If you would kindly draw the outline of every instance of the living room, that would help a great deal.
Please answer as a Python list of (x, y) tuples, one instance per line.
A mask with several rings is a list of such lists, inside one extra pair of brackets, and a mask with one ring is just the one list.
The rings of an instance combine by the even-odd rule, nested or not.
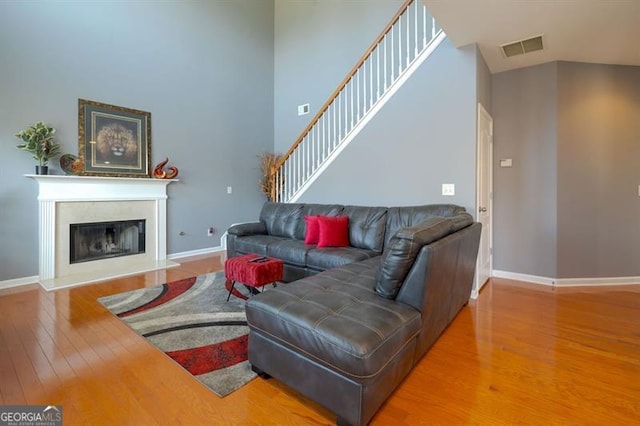
[[(152, 112), (152, 164), (167, 158), (180, 169), (180, 181), (168, 186), (167, 253), (176, 256), (207, 255), (220, 246), (221, 235), (233, 223), (255, 220), (265, 198), (258, 190), (260, 153), (285, 151), (357, 59), (403, 3), (399, 1), (351, 2), (246, 1), (229, 2), (167, 3), (36, 3), (7, 2), (0, 7), (0, 50), (2, 54), (0, 176), (0, 231), (6, 248), (0, 252), (0, 282), (30, 283), (38, 273), (38, 205), (36, 184), (23, 176), (33, 173), (33, 159), (15, 148), (15, 132), (40, 119), (54, 126), (65, 153), (78, 152), (77, 100), (83, 98)], [(634, 223), (640, 209), (637, 193), (638, 128), (630, 125), (622, 145), (606, 148), (596, 139), (588, 150), (569, 142), (582, 139), (562, 108), (574, 98), (573, 78), (592, 72), (622, 83), (621, 116), (638, 116), (638, 67), (589, 65), (559, 62), (492, 75), (476, 44), (459, 49), (448, 41), (380, 114), (308, 194), (305, 201), (374, 205), (403, 205), (452, 202), (475, 212), (476, 102), (489, 106), (497, 127), (494, 159), (514, 158), (513, 169), (494, 168), (494, 269), (544, 279), (639, 277), (640, 237), (635, 229), (610, 224)], [(75, 289), (59, 293), (41, 293), (42, 303), (97, 331), (77, 318), (84, 310), (71, 300)], [(281, 388), (262, 384), (236, 398), (262, 400), (268, 394), (297, 407)], [(578, 152), (590, 159), (612, 157), (606, 172), (597, 171), (582, 175)], [(558, 111), (517, 129), (498, 127), (534, 115), (522, 110), (525, 104), (533, 111)], [(135, 279), (163, 282), (185, 273), (167, 270)], [(440, 191), (443, 182), (456, 182), (456, 196), (444, 198)], [(110, 399), (103, 389), (87, 380), (82, 389)], [(126, 340), (113, 346), (142, 346), (121, 331), (115, 333)], [(297, 116), (297, 105), (309, 103), (312, 114)], [(627, 186), (624, 196), (605, 188), (620, 187), (620, 175)], [(178, 389), (203, 396), (204, 392), (180, 383)], [(300, 407), (301, 412), (322, 423), (322, 416)], [(538, 84), (550, 86), (548, 97), (540, 95)], [(114, 292), (128, 285), (115, 283), (108, 290)], [(528, 165), (522, 174), (513, 175), (520, 165)], [(203, 270), (221, 266), (212, 260)], [(506, 144), (515, 133), (519, 143)], [(206, 236), (209, 226), (216, 230), (212, 237)], [(584, 203), (584, 194), (598, 203)], [(62, 173), (53, 161), (52, 173)], [(107, 290), (85, 291), (95, 296)], [(542, 138), (548, 145), (531, 145)], [(611, 126), (593, 130), (609, 133)], [(129, 366), (126, 374), (140, 374)]]

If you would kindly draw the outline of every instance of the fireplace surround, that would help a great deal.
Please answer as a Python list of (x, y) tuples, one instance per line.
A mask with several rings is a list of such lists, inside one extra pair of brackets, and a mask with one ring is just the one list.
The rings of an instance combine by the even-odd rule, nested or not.
[[(82, 176), (26, 175), (39, 183), (39, 282), (45, 289), (50, 290), (179, 265), (167, 259), (166, 246), (166, 219), (167, 185), (178, 180)], [(72, 225), (86, 226), (90, 223), (118, 223), (127, 221), (143, 222), (145, 230), (144, 239), (134, 244), (133, 228), (128, 228), (127, 251), (136, 244), (138, 253), (121, 256), (103, 256), (99, 259), (88, 259), (79, 263), (73, 260), (71, 251)], [(118, 231), (111, 229), (103, 231), (103, 237), (94, 236), (92, 251), (98, 251), (98, 246), (102, 245), (104, 250), (117, 251), (112, 239)], [(139, 251), (140, 245), (145, 247)]]

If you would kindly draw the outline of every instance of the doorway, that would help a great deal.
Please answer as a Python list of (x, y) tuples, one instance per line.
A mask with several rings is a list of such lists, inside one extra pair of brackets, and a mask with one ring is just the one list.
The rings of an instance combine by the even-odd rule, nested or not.
[(491, 116), (480, 103), (478, 103), (477, 134), (477, 159), (476, 220), (482, 224), (482, 230), (476, 269), (476, 275), (471, 297), (477, 298), (481, 289), (491, 276), (492, 272), (492, 166), (493, 120)]

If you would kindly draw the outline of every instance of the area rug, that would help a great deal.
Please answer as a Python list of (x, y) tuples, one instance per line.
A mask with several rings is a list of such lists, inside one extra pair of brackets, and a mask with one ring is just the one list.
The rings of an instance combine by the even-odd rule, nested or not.
[(248, 331), (244, 306), (246, 297), (236, 290), (227, 303), (228, 290), (223, 271), (172, 282), (157, 286), (100, 298), (98, 301), (140, 335), (166, 354), (219, 396), (223, 397), (244, 385), (257, 376), (251, 370), (247, 358)]

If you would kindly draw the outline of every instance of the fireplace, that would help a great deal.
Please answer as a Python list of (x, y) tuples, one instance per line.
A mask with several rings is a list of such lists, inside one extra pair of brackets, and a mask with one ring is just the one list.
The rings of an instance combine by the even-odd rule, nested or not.
[(135, 220), (113, 221), (70, 224), (70, 255), (69, 260), (71, 264), (145, 253), (145, 241), (146, 219), (136, 219)]
[(166, 217), (167, 185), (177, 180), (78, 176), (26, 175), (39, 183), (39, 281), (45, 289), (51, 290), (179, 265), (167, 259), (166, 248)]

